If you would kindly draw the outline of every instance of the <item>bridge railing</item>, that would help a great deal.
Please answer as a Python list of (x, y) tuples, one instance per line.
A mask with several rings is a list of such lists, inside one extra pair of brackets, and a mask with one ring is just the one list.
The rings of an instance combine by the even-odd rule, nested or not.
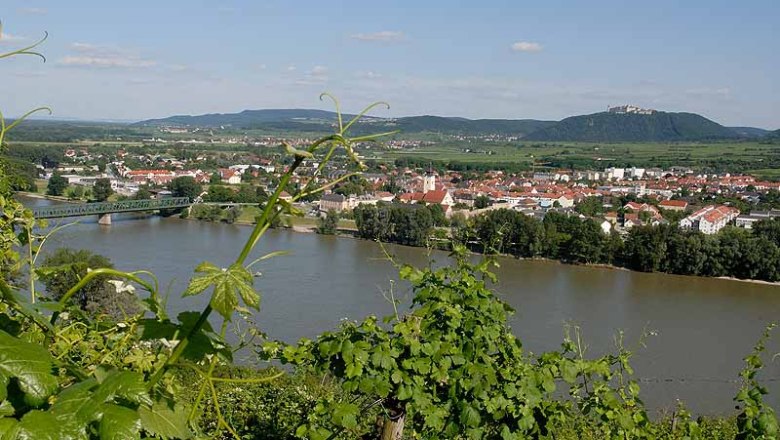
[(62, 204), (38, 207), (32, 209), (34, 216), (39, 219), (71, 217), (108, 214), (113, 213), (156, 210), (188, 207), (192, 204), (189, 199), (185, 197), (170, 197), (169, 198), (142, 200), (125, 200), (113, 202), (83, 203), (85, 204)]

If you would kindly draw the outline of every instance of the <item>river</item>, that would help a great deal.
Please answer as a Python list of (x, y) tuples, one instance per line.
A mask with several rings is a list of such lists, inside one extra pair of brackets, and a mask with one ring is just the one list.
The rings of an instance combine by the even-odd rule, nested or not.
[[(580, 325), (592, 357), (613, 349), (613, 337), (622, 329), (626, 345), (636, 349), (634, 364), (645, 402), (653, 409), (673, 408), (678, 398), (697, 413), (728, 413), (734, 408), (733, 397), (739, 385), (737, 380), (744, 356), (750, 351), (766, 324), (780, 316), (780, 287), (755, 283), (659, 274), (647, 274), (614, 269), (565, 265), (543, 261), (525, 261), (503, 258), (495, 271), (500, 279), (495, 290), (517, 310), (510, 324), (527, 349), (536, 353), (559, 348), (566, 323)], [(253, 258), (275, 250), (288, 250), (290, 254), (261, 262), (256, 268), (264, 274), (255, 282), (262, 295), (262, 308), (254, 317), (258, 327), (272, 338), (291, 342), (336, 327), (341, 319), (359, 319), (371, 313), (382, 317), (393, 312), (384, 294), (399, 277), (378, 244), (362, 240), (271, 230), (257, 246)], [(61, 230), (46, 246), (49, 250), (62, 246), (85, 248), (110, 257), (118, 269), (147, 269), (156, 273), (164, 289), (170, 287), (169, 308), (174, 311), (202, 309), (207, 296), (180, 298), (194, 267), (205, 259), (224, 266), (234, 261), (250, 232), (249, 227), (154, 217), (136, 219), (128, 215), (115, 215), (112, 226), (97, 226), (96, 219), (82, 218), (78, 224)], [(447, 254), (400, 246), (385, 247), (398, 261), (425, 266), (431, 259), (444, 264)], [(770, 392), (769, 400), (777, 409), (780, 402), (780, 360), (768, 362), (762, 377)], [(395, 283), (394, 294), (408, 304), (410, 289), (404, 283)], [(780, 334), (768, 345), (770, 354), (780, 352)], [(653, 332), (642, 347), (637, 344), (642, 333)], [(28, 206), (51, 202), (34, 199), (23, 199)]]

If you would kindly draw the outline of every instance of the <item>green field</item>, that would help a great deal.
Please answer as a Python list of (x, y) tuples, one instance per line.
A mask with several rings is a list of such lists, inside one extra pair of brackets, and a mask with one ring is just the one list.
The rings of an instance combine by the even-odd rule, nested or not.
[(757, 169), (762, 177), (780, 178), (780, 144), (766, 144), (751, 142), (678, 143), (673, 144), (655, 143), (631, 143), (609, 144), (583, 143), (527, 143), (507, 144), (449, 142), (445, 141), (432, 146), (405, 150), (388, 150), (365, 152), (366, 158), (388, 161), (403, 158), (420, 161), (501, 164), (548, 165), (553, 167), (598, 168), (613, 166), (667, 167), (682, 166), (694, 168), (745, 172)]

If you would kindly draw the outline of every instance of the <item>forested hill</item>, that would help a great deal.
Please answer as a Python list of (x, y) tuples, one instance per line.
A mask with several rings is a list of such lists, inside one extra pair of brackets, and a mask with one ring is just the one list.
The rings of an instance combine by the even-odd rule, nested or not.
[(620, 114), (604, 112), (594, 114), (570, 117), (552, 126), (543, 128), (528, 135), (526, 140), (551, 141), (636, 142), (659, 142), (737, 138), (741, 137), (737, 132), (696, 114), (688, 113), (678, 113), (656, 112), (652, 114)]
[(772, 133), (768, 130), (754, 127), (727, 127), (742, 137), (749, 138), (760, 138)]
[[(320, 110), (298, 109), (267, 109), (265, 110), (246, 110), (239, 113), (219, 114), (210, 114), (195, 116), (173, 116), (168, 118), (147, 120), (134, 124), (138, 126), (178, 126), (211, 128), (216, 127), (228, 127), (240, 129), (259, 129), (315, 132), (330, 131), (337, 118), (336, 113)], [(485, 119), (473, 120), (464, 118), (431, 116), (414, 116), (394, 119), (367, 117), (354, 127), (359, 131), (372, 131), (399, 130), (405, 133), (434, 133), (472, 135), (497, 134), (523, 136), (536, 130), (553, 125), (556, 121)], [(344, 115), (345, 120), (353, 115)]]

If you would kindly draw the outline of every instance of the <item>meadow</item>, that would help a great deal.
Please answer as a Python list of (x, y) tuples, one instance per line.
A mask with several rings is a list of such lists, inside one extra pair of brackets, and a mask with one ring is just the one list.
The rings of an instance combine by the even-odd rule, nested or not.
[(780, 178), (780, 144), (752, 142), (650, 143), (620, 143), (610, 144), (588, 143), (514, 143), (450, 141), (443, 140), (434, 145), (402, 150), (371, 150), (365, 153), (366, 157), (384, 161), (407, 159), (417, 162), (425, 161), (451, 163), (515, 164), (524, 165), (530, 168), (547, 166), (580, 169), (592, 168), (597, 169), (615, 166), (657, 167), (668, 168), (674, 166), (722, 172), (750, 172), (765, 178)]

